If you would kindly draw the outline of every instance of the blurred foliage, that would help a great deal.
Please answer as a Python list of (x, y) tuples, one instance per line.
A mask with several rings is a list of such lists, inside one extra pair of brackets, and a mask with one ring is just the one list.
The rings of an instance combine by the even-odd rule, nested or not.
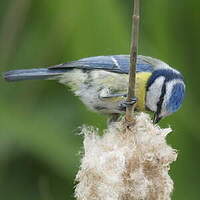
[[(107, 126), (105, 117), (89, 112), (72, 93), (54, 81), (34, 81), (14, 83), (6, 83), (1, 77), (0, 85), (0, 199), (7, 200), (55, 200), (73, 199), (74, 176), (78, 170), (82, 138), (76, 134), (80, 125), (84, 124), (95, 125), (102, 130)], [(50, 0), (1, 0), (0, 13), (0, 60), (1, 72), (13, 69), (55, 64), (89, 56), (113, 54), (124, 54), (129, 53), (130, 39), (132, 1), (116, 0), (60, 0), (56, 1)], [(171, 126), (175, 132), (168, 137), (168, 142), (179, 150), (179, 157), (177, 162), (172, 165), (171, 174), (175, 182), (175, 190), (172, 199), (191, 200), (199, 199), (200, 193), (199, 187), (200, 183), (200, 158), (198, 154), (200, 149), (199, 118), (199, 79), (198, 75), (200, 71), (199, 64), (200, 28), (199, 24), (200, 16), (200, 2), (195, 0), (169, 1), (153, 0), (149, 1), (142, 1), (140, 44), (139, 50), (141, 54), (159, 58), (174, 66), (184, 74), (187, 84), (187, 94), (184, 105), (180, 111), (161, 122), (161, 127)]]

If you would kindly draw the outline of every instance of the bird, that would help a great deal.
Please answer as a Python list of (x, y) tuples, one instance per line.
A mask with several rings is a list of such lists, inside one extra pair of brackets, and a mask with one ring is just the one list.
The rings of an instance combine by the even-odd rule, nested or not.
[(153, 122), (158, 123), (161, 119), (166, 117), (177, 111), (181, 106), (183, 102), (185, 94), (185, 86), (184, 79), (181, 73), (164, 62), (158, 59), (147, 56), (137, 55), (136, 68), (135, 97), (129, 102), (127, 101), (130, 61), (130, 55), (108, 55), (106, 56), (99, 56), (83, 58), (75, 61), (67, 62), (63, 64), (55, 65), (45, 68), (22, 69), (9, 71), (3, 74), (6, 81), (37, 80), (41, 79), (48, 80), (56, 80), (60, 83), (66, 85), (71, 88), (72, 92), (91, 110), (97, 112), (110, 116), (110, 121), (116, 121), (126, 111), (126, 107), (130, 104), (135, 104), (136, 111), (151, 111), (153, 114)]

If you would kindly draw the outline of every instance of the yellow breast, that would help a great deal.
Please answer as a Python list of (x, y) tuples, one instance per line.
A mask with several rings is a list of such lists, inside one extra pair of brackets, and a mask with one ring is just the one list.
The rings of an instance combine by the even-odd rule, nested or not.
[(137, 73), (136, 74), (136, 83), (135, 92), (137, 99), (137, 103), (136, 108), (141, 111), (144, 111), (145, 110), (145, 106), (146, 90), (146, 85), (148, 80), (151, 75), (151, 73), (147, 72), (139, 72)]

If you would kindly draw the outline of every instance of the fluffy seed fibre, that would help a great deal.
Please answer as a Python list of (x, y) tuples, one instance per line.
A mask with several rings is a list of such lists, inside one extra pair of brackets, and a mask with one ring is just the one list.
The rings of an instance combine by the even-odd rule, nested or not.
[(170, 162), (171, 163), (176, 160), (177, 156), (176, 150), (171, 148), (166, 142), (166, 135), (171, 132), (171, 128), (162, 129), (152, 124), (149, 115), (141, 113), (136, 116), (136, 122), (134, 126), (127, 130), (124, 125), (124, 121), (112, 123), (105, 132), (103, 136), (99, 136), (97, 129), (90, 127), (83, 127), (82, 132), (84, 136), (84, 152), (79, 172), (76, 177), (77, 184), (75, 191), (75, 196), (77, 200), (169, 200), (173, 187), (173, 182), (168, 174)]

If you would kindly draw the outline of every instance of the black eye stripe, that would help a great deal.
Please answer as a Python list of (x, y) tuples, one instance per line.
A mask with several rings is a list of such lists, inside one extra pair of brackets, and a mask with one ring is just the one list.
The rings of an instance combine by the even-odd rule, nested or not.
[(162, 87), (161, 94), (159, 100), (157, 104), (157, 111), (156, 112), (157, 116), (159, 116), (161, 112), (162, 106), (164, 99), (164, 97), (166, 93), (166, 82), (168, 81), (165, 80)]

